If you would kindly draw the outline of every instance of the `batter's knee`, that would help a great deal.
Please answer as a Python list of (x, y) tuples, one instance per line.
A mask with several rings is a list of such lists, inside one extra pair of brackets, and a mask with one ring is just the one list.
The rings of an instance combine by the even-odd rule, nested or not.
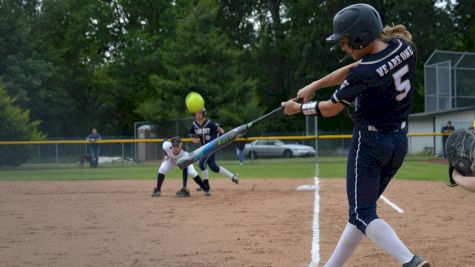
[(374, 220), (378, 218), (376, 211), (376, 205), (367, 207), (359, 207), (355, 209), (354, 207), (350, 207), (349, 215), (349, 223), (353, 224), (354, 225), (361, 231), (365, 234), (366, 234), (366, 227)]

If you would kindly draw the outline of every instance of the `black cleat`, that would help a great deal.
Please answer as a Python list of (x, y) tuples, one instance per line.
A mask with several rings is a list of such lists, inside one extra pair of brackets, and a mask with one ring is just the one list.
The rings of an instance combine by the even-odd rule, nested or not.
[(234, 184), (239, 184), (239, 175), (238, 174), (234, 174), (232, 178), (231, 177), (232, 182), (236, 183)]
[(430, 266), (429, 262), (425, 260), (421, 257), (416, 255), (416, 256), (413, 257), (411, 261), (402, 265), (402, 267), (430, 267)]
[(176, 196), (179, 197), (190, 197), (190, 193), (188, 189), (187, 188), (184, 188), (180, 189), (177, 193), (176, 191)]
[(159, 197), (161, 193), (160, 190), (158, 190), (155, 186), (153, 193), (150, 195), (153, 197)]

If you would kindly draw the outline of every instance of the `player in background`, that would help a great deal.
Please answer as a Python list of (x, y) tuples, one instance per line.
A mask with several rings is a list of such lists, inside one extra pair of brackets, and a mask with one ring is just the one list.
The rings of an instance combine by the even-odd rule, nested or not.
[[(176, 161), (180, 158), (188, 154), (189, 153), (182, 149), (182, 143), (180, 137), (174, 137), (169, 141), (164, 141), (162, 147), (165, 153), (164, 158), (158, 170), (157, 179), (157, 185), (152, 193), (152, 197), (159, 197), (161, 193), (161, 188), (166, 174), (172, 167), (177, 166)], [(192, 164), (183, 170), (183, 185), (182, 189), (175, 194), (180, 197), (189, 197), (190, 193), (187, 187), (187, 181), (188, 175), (192, 177), (197, 184), (204, 190), (206, 196), (210, 195), (205, 185)]]
[(445, 134), (447, 134), (442, 136), (442, 156), (445, 158), (447, 158), (445, 151), (446, 142), (450, 134), (451, 134), (455, 131), (455, 127), (453, 125), (451, 121), (448, 121), (446, 125), (444, 125), (441, 129), (441, 133)]
[(102, 138), (100, 134), (98, 133), (96, 128), (93, 128), (91, 132), (87, 137), (87, 141), (91, 142), (90, 143), (90, 157), (91, 155), (90, 163), (90, 167), (92, 168), (96, 168), (98, 167), (98, 163), (100, 151), (100, 145), (95, 141), (99, 141), (103, 139)]
[[(411, 42), (412, 36), (403, 25), (383, 28), (381, 19), (378, 13), (372, 6), (365, 4), (356, 4), (344, 8), (335, 15), (333, 22), (334, 33), (326, 40), (338, 42), (334, 47), (338, 47), (356, 61), (299, 90), (297, 97), (304, 99), (304, 105), (291, 100), (282, 103), (285, 114), (292, 115), (301, 112), (306, 115), (313, 115), (327, 117), (335, 116), (354, 102), (355, 106), (353, 136), (348, 157), (346, 183), (349, 208), (349, 217), (348, 222), (332, 255), (325, 266), (342, 266), (351, 255), (365, 235), (376, 245), (391, 255), (404, 267), (426, 267), (431, 265), (421, 257), (414, 255), (399, 238), (391, 226), (376, 214), (377, 201), (402, 164), (407, 151), (407, 121), (412, 100), (415, 69), (415, 52)], [(308, 102), (317, 89), (340, 84), (330, 100)]]
[[(191, 127), (190, 132), (190, 136), (193, 143), (198, 144), (204, 145), (210, 142), (218, 137), (218, 134), (223, 134), (224, 130), (216, 123), (206, 118), (205, 114), (206, 110), (204, 107), (199, 113), (195, 113), (195, 119)], [(239, 178), (237, 174), (234, 174), (227, 170), (226, 168), (218, 166), (215, 159), (215, 155), (214, 153), (209, 156), (204, 158), (199, 161), (199, 166), (202, 172), (204, 180), (204, 183), (208, 191), (210, 190), (209, 180), (209, 176), (207, 167), (208, 165), (213, 172), (223, 174), (229, 177), (235, 184), (239, 184)]]

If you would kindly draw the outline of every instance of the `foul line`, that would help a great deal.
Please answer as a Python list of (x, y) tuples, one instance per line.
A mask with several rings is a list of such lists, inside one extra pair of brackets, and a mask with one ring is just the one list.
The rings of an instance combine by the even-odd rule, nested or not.
[(404, 210), (402, 209), (394, 203), (389, 200), (388, 198), (383, 195), (381, 195), (380, 198), (387, 204), (394, 209), (399, 213), (404, 213)]
[(314, 198), (314, 203), (313, 224), (312, 229), (313, 233), (312, 242), (312, 247), (311, 254), (312, 258), (310, 263), (309, 266), (312, 267), (317, 267), (320, 260), (319, 233), (319, 181), (318, 177), (314, 177), (314, 191), (315, 189)]
[[(319, 237), (320, 239), (319, 224), (319, 178), (314, 176), (314, 185), (312, 186), (307, 185), (301, 186), (296, 190), (314, 190), (314, 211), (313, 213), (312, 238), (311, 261), (308, 267), (315, 267), (319, 265), (320, 259), (320, 242)], [(404, 210), (402, 209), (383, 195), (379, 197), (387, 204), (394, 209), (399, 213), (404, 213)]]

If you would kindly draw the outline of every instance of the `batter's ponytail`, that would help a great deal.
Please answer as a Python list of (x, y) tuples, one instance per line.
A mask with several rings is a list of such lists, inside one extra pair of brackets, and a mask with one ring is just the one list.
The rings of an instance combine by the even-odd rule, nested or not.
[(385, 27), (380, 35), (380, 40), (387, 42), (394, 39), (402, 39), (408, 43), (412, 44), (412, 34), (408, 31), (404, 25), (400, 24), (396, 25), (390, 26)]

